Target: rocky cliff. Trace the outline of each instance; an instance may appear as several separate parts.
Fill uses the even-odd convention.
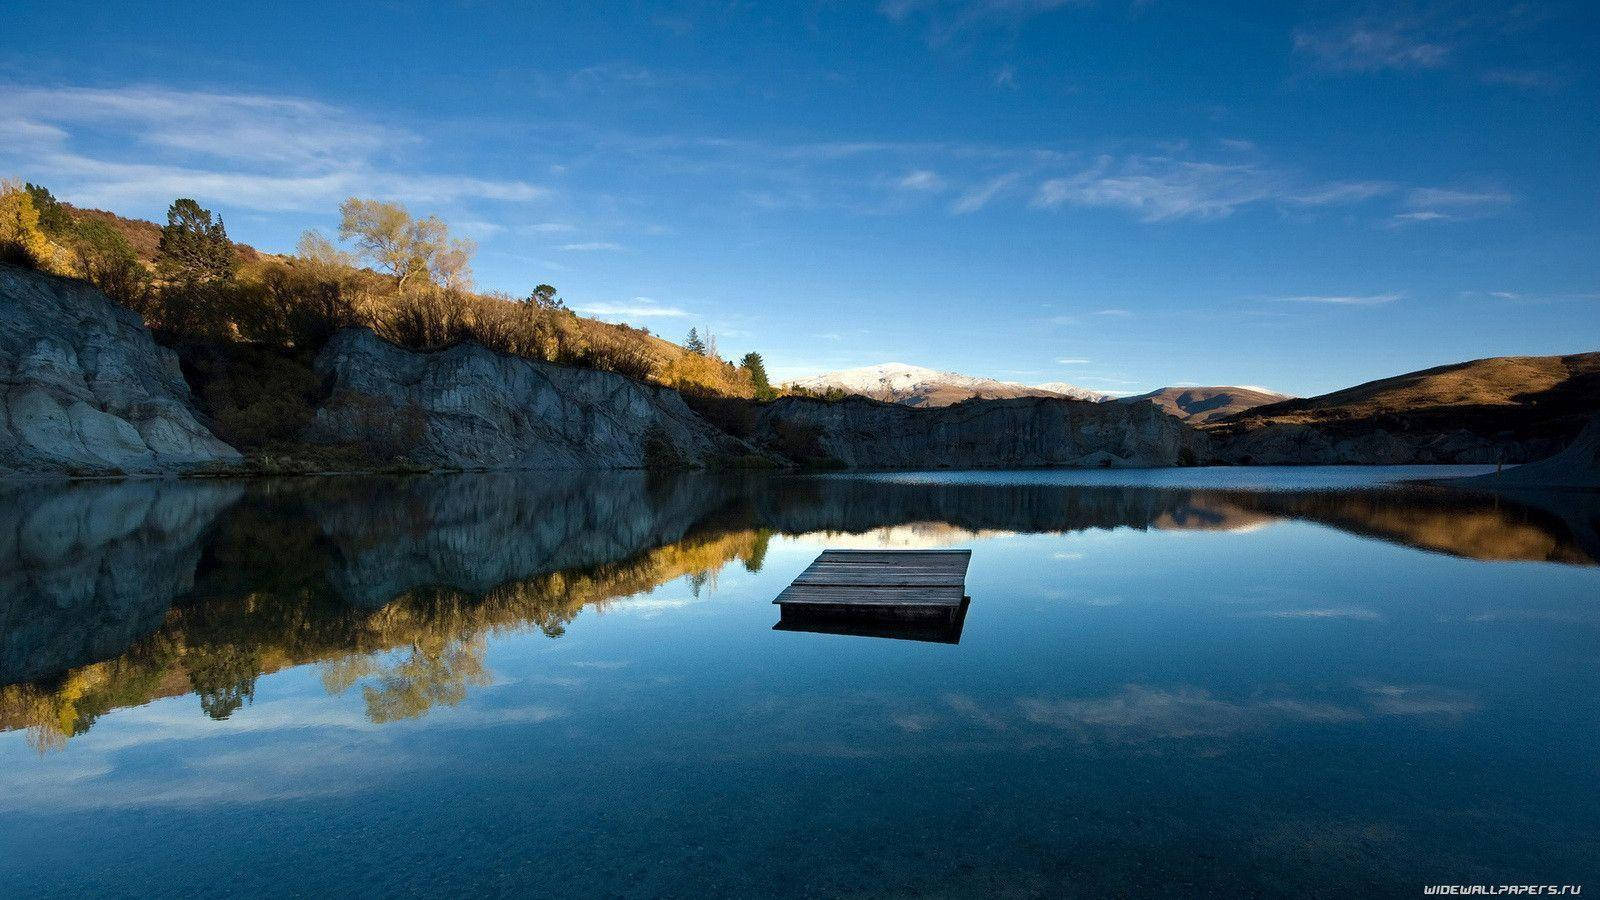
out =
[[[1575,488],[1600,489],[1600,416],[1595,416],[1569,446],[1549,458],[1511,468],[1501,472],[1471,478],[1451,479],[1446,483],[1498,489],[1539,488]]]
[[[1114,405],[1053,398],[1029,398],[972,401],[942,408],[913,408],[858,398],[834,402],[785,397],[760,410],[750,434],[753,444],[799,463],[864,468],[985,468],[1051,466],[1101,467],[1164,466],[1191,464],[1205,457],[1204,436],[1149,405]]]
[[[711,464],[749,449],[697,417],[675,391],[644,384],[612,373],[555,366],[497,353],[469,341],[435,352],[416,352],[387,343],[366,329],[346,329],[335,336],[316,359],[316,370],[330,381],[331,393],[317,411],[305,438],[313,443],[357,446],[376,461],[402,457],[418,464],[469,469],[610,469]]]
[[[34,476],[152,474],[236,463],[240,454],[217,438],[197,419],[175,354],[156,344],[134,313],[114,303],[89,284],[0,264],[0,476]]]

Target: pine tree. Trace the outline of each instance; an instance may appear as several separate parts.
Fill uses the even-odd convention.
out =
[[[701,355],[705,355],[707,347],[700,337],[697,329],[692,327],[688,334],[684,345],[687,350],[693,353]]]
[[[741,361],[741,368],[748,372],[753,386],[756,399],[761,400],[769,400],[775,397],[776,393],[771,386],[764,365],[764,360],[759,353],[753,351],[746,354]]]
[[[213,223],[211,211],[204,209],[192,199],[180,198],[168,210],[168,224],[163,227],[159,247],[164,265],[174,277],[184,281],[203,282],[228,279],[233,275],[235,249],[220,217]]]

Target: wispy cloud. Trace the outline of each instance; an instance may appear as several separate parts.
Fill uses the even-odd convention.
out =
[[[963,191],[950,209],[956,214],[964,214],[974,212],[986,206],[1002,192],[1019,180],[1022,174],[1014,172],[998,176],[979,183]]]
[[[1518,199],[1517,195],[1501,190],[1465,190],[1434,188],[1418,188],[1407,192],[1407,203],[1414,207],[1474,207],[1512,203]]]
[[[1038,185],[1030,204],[1043,210],[1065,206],[1122,208],[1149,222],[1183,218],[1214,218],[1228,216],[1243,206],[1261,203],[1280,203],[1310,206],[1356,202],[1382,193],[1373,183],[1304,185],[1289,172],[1250,162],[1223,163],[1178,159],[1166,156],[1131,156],[1123,158],[1102,155],[1090,166],[1073,175],[1047,179]]]
[[[1447,41],[1426,35],[1419,26],[1407,22],[1363,20],[1315,29],[1302,28],[1294,33],[1294,47],[1297,52],[1309,57],[1321,67],[1335,71],[1370,72],[1388,69],[1436,68],[1447,63],[1453,48]]]
[[[1400,293],[1383,293],[1364,295],[1305,295],[1270,298],[1275,302],[1311,303],[1318,304],[1364,306],[1381,305],[1403,299],[1404,295]]]
[[[926,169],[920,169],[909,172],[898,180],[898,186],[906,190],[928,192],[935,192],[943,189],[945,183],[934,171]]]
[[[523,202],[545,198],[547,189],[519,180],[498,180],[396,170],[383,161],[397,149],[422,143],[419,137],[334,106],[300,97],[168,90],[144,85],[112,88],[6,86],[0,89],[0,122],[9,123],[0,150],[4,164],[50,182],[77,202],[98,206],[167,201],[178,195],[217,199],[236,207],[264,210],[324,209],[351,193],[432,204],[467,199]]]
[[[542,222],[522,226],[519,230],[526,234],[537,235],[562,233],[574,231],[576,227],[568,223],[556,222]]]
[[[1447,214],[1431,210],[1424,210],[1396,214],[1390,218],[1393,224],[1403,224],[1443,220],[1452,218]]]
[[[581,252],[604,251],[619,251],[625,249],[623,245],[615,242],[605,241],[596,241],[592,242],[580,242],[564,244],[558,248],[564,251]]]
[[[1500,189],[1467,190],[1440,188],[1415,188],[1406,192],[1405,201],[1408,211],[1394,214],[1388,222],[1392,228],[1411,224],[1469,218],[1480,218],[1493,213],[1503,206],[1517,202],[1520,198],[1516,195]]]
[[[893,21],[921,23],[927,44],[936,47],[949,43],[964,30],[993,23],[1015,24],[1062,7],[1088,5],[1092,0],[884,0],[879,5],[880,12]]]
[[[623,320],[649,318],[683,318],[692,315],[687,311],[675,306],[665,306],[648,297],[636,297],[626,302],[594,302],[576,306],[575,311],[593,316]]]
[[[1093,315],[1104,317],[1121,318],[1129,318],[1133,316],[1132,312],[1126,309],[1114,308],[1108,308],[1095,311]]]
[[[1086,358],[1079,358],[1066,357],[1055,359],[1055,363],[1062,365],[1076,365],[1089,364],[1093,360]]]

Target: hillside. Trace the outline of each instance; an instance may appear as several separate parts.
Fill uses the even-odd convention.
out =
[[[137,312],[160,342],[178,349],[187,363],[193,347],[243,346],[301,357],[314,353],[331,334],[346,326],[363,326],[402,346],[427,351],[471,339],[493,349],[541,362],[613,372],[664,386],[728,396],[751,397],[758,392],[753,372],[706,353],[693,352],[642,329],[580,316],[566,308],[551,285],[530,285],[526,298],[471,290],[471,242],[449,239],[445,224],[435,219],[417,220],[400,206],[350,199],[439,231],[434,270],[403,275],[362,265],[380,259],[343,247],[309,231],[296,254],[267,254],[230,238],[220,218],[188,200],[174,202],[168,217],[178,216],[191,235],[173,242],[179,252],[162,252],[163,225],[61,201],[43,187],[6,181],[0,190],[9,202],[27,210],[25,234],[0,247],[1,258],[52,274],[89,281],[118,303]]]
[[[1230,462],[1526,462],[1552,455],[1573,440],[1591,415],[1600,409],[1600,351],[1560,356],[1496,357],[1437,367],[1378,380],[1318,396],[1263,405],[1201,426],[1211,431],[1221,459]]]
[[[1147,393],[1129,397],[1117,398],[1114,402],[1131,403],[1150,402],[1169,414],[1194,424],[1216,421],[1249,409],[1290,399],[1289,395],[1252,388],[1233,386],[1200,386],[1196,387],[1166,387]]]
[[[1022,397],[1067,397],[1073,399],[1098,400],[1104,395],[1062,383],[1040,386],[969,376],[901,363],[887,363],[837,371],[786,382],[783,386],[797,392],[820,395],[833,394],[851,395],[916,407],[940,407],[975,399],[1008,399]]]

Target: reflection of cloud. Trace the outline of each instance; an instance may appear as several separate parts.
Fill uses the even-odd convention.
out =
[[[1214,699],[1208,691],[1189,686],[1168,690],[1129,684],[1119,692],[1106,697],[1076,700],[1019,699],[1018,703],[1028,721],[1053,727],[1084,729],[1112,743],[1140,743],[1155,739],[1173,739],[1226,736],[1249,727],[1251,719],[1241,707]]]
[[[1368,703],[1382,715],[1459,718],[1478,709],[1480,704],[1468,693],[1433,685],[1399,685],[1371,682],[1359,685],[1368,694]]]
[[[1370,621],[1382,620],[1382,616],[1378,613],[1368,609],[1356,607],[1326,607],[1320,608],[1269,610],[1259,613],[1261,617],[1281,619],[1336,619]]]
[[[1269,701],[1264,705],[1296,721],[1313,722],[1346,722],[1355,721],[1365,718],[1364,714],[1357,710],[1330,704],[1283,698]]]
[[[896,713],[891,716],[891,721],[901,730],[912,733],[920,733],[925,731],[937,721],[936,717],[924,714]]]
[[[1265,728],[1277,722],[1346,723],[1366,718],[1361,711],[1328,703],[1287,698],[1240,703],[1217,698],[1203,688],[1187,685],[1167,689],[1132,683],[1114,693],[1101,697],[1074,699],[1022,698],[1016,702],[1030,723],[1079,732],[1083,737],[1120,744],[1139,744],[1152,741],[1224,737],[1245,731]]]
[[[1002,731],[1008,729],[1008,723],[1002,718],[990,712],[970,696],[954,693],[947,693],[942,699],[953,710],[995,731]]]

